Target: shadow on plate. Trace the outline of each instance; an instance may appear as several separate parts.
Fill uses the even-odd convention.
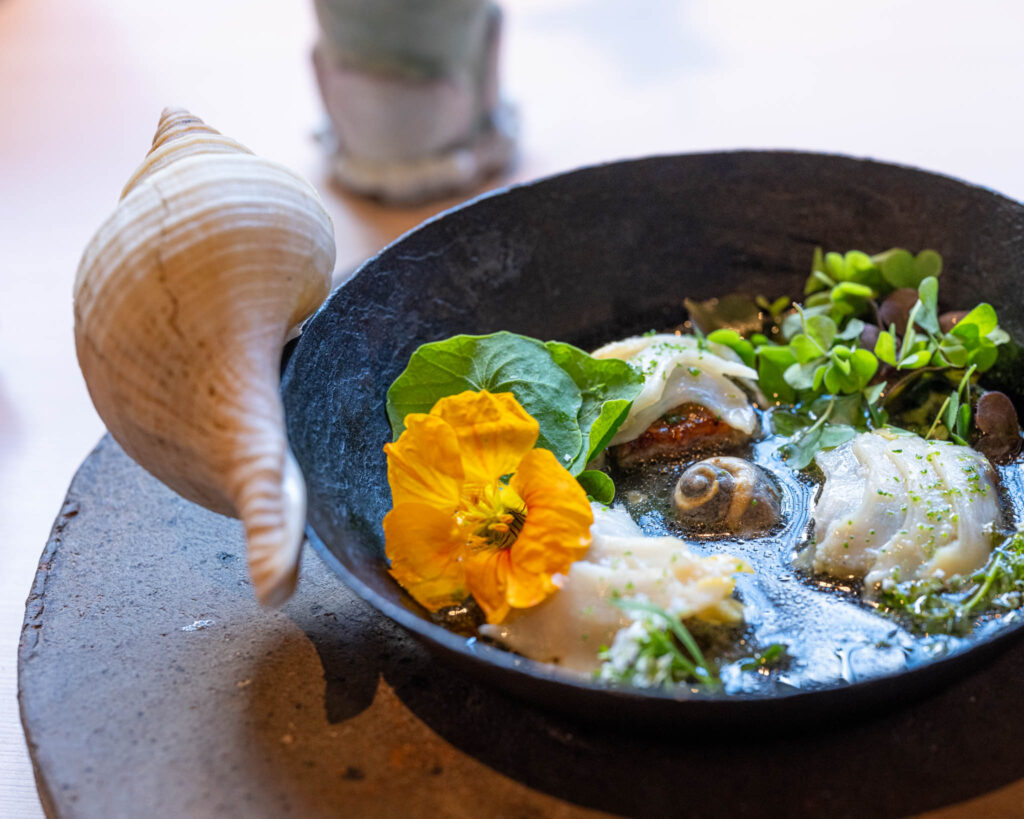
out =
[[[391,685],[403,703],[432,729],[465,753],[525,785],[579,805],[634,816],[679,815],[784,816],[902,816],[956,803],[990,792],[1024,777],[1024,759],[1017,750],[1024,731],[1024,709],[1019,709],[1019,687],[1012,682],[1024,678],[1024,649],[1009,650],[977,673],[920,702],[904,703],[883,713],[847,718],[837,713],[835,724],[786,733],[725,726],[720,730],[676,728],[661,735],[632,735],[590,725],[546,712],[480,684],[437,661],[430,652],[385,618],[376,616],[371,634],[363,633],[353,649],[328,628],[306,629],[324,664],[326,711],[331,722],[347,721],[371,705],[379,674]]]

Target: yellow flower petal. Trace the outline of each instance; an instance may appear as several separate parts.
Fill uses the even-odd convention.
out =
[[[397,441],[384,446],[388,464],[388,478],[395,507],[408,503],[421,503],[445,511],[450,518],[458,505],[464,476],[458,440],[454,430],[443,419],[430,415],[414,413],[405,417],[406,428]]]
[[[510,570],[507,577],[506,597],[511,607],[524,608],[538,604],[556,589],[550,577],[557,573],[566,573],[572,563],[583,557],[590,545],[593,516],[585,491],[550,451],[537,448],[524,457],[511,481],[511,486],[523,499],[526,505],[526,521],[522,531],[511,549]]]
[[[528,607],[541,602],[556,589],[551,575],[565,572],[589,547],[592,513],[584,491],[550,451],[532,449],[540,431],[537,423],[509,393],[467,392],[439,400],[429,415],[413,414],[406,417],[406,432],[385,449],[395,508],[383,520],[391,573],[419,603],[432,610],[460,602],[472,592],[491,623],[501,622],[512,607]],[[510,486],[501,486],[498,478],[514,473]]]
[[[539,424],[523,408],[511,393],[467,392],[440,399],[431,410],[431,415],[443,419],[454,429],[458,440],[466,482],[478,484],[489,483],[514,471],[521,458],[532,449],[539,435]]]
[[[521,461],[512,479],[511,486],[526,506],[526,521],[511,549],[479,550],[466,555],[467,584],[491,623],[501,622],[511,608],[524,608],[539,604],[556,590],[551,575],[567,572],[571,564],[583,556],[590,544],[593,516],[586,494],[571,475],[548,450],[538,449],[529,452]]]
[[[391,562],[390,573],[421,605],[432,611],[462,602],[468,595],[465,570],[461,557],[465,541],[452,515],[424,503],[406,503],[397,506],[386,515],[383,522],[386,555]]]
[[[474,552],[467,555],[466,562],[467,584],[474,598],[484,612],[489,623],[501,623],[507,616],[511,608],[506,597],[507,578],[510,570],[510,550],[497,549]]]

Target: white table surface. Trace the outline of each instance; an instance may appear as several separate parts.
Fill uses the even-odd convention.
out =
[[[115,0],[0,0],[0,521],[0,817],[41,816],[17,710],[16,653],[24,602],[50,527],[72,475],[103,431],[76,365],[72,336],[71,288],[79,257],[93,231],[114,207],[120,188],[148,148],[162,106],[180,103],[256,151],[305,173],[323,192],[336,223],[339,276],[443,205],[394,211],[347,196],[328,185],[324,160],[312,135],[324,122],[308,56],[316,31],[310,2],[291,0],[184,0],[163,4]],[[877,157],[949,173],[1024,199],[1023,5],[1007,2],[929,2],[863,0],[859,3],[632,0],[507,0],[502,85],[520,107],[523,123],[520,164],[509,179],[524,180],[592,162],[657,153],[744,147],[788,147]],[[1024,815],[1024,780],[933,816]]]

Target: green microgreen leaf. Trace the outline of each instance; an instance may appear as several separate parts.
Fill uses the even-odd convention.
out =
[[[804,311],[816,308],[831,312],[836,310],[830,299],[830,291],[825,290],[809,295],[803,306]]]
[[[942,257],[937,251],[930,249],[924,249],[917,254],[914,260],[914,271],[919,280],[922,281],[930,276],[936,278],[942,273]]]
[[[828,364],[820,364],[814,372],[811,389],[815,392],[820,392],[824,380],[824,376],[828,368]]]
[[[769,313],[772,318],[776,319],[788,308],[792,301],[788,296],[781,296],[771,303],[765,296],[758,296],[755,300],[756,304]]]
[[[918,309],[915,322],[929,333],[935,335],[940,333],[938,318],[938,280],[933,276],[929,276],[922,281],[918,289],[919,294]]]
[[[815,360],[823,356],[827,348],[818,343],[807,335],[803,334],[798,334],[790,341],[790,349],[796,361],[802,364]]]
[[[827,275],[836,282],[847,280],[847,272],[843,254],[835,252],[827,252],[824,257],[825,265],[824,269]]]
[[[995,310],[988,303],[981,303],[960,320],[951,330],[951,334],[963,338],[977,338],[986,336],[998,327],[998,322]]]
[[[866,389],[864,394],[867,402],[870,405],[876,404],[879,400],[884,392],[886,387],[886,382],[882,381]]]
[[[955,440],[962,445],[967,445],[967,440],[969,436],[972,416],[971,404],[969,402],[961,404],[957,415],[953,435]]]
[[[830,353],[830,357],[833,364],[844,375],[850,375],[852,370],[852,366],[850,362],[850,349],[844,346],[836,346]]]
[[[915,256],[905,249],[894,248],[872,257],[873,261],[878,264],[885,281],[892,289],[907,288],[917,288],[925,278],[939,276],[942,269],[942,258],[936,251],[928,249],[922,251]]]
[[[769,398],[782,403],[791,404],[795,402],[796,396],[795,390],[785,379],[784,374],[790,366],[797,362],[789,346],[779,346],[767,344],[762,344],[757,348],[758,362],[759,386],[763,393]]]
[[[838,283],[832,290],[830,294],[830,298],[833,303],[844,301],[850,301],[854,302],[872,298],[877,295],[870,287],[856,282],[848,282]]]
[[[845,443],[853,438],[857,435],[858,430],[851,426],[839,424],[828,424],[822,428],[821,435],[819,443],[820,449],[830,449]]]
[[[809,466],[818,452],[822,450],[836,447],[852,439],[857,434],[858,430],[848,425],[826,424],[816,428],[812,427],[794,440],[786,444],[782,449],[788,465],[793,469],[800,470]]]
[[[578,481],[591,499],[608,506],[614,501],[615,489],[614,481],[604,472],[597,470],[585,470],[576,477]]]
[[[791,437],[801,430],[811,425],[812,421],[804,414],[795,410],[785,409],[780,409],[771,414],[770,420],[773,433],[786,437]]]
[[[976,366],[971,366],[963,374],[956,389],[950,395],[946,397],[927,432],[925,438],[931,438],[941,420],[947,429],[954,437],[967,438],[971,413],[969,400],[964,402],[965,394],[969,397],[968,390],[971,378],[976,370]],[[961,421],[961,416],[967,420]]]
[[[848,341],[859,339],[865,327],[865,322],[856,318],[850,318],[843,329],[836,334],[836,338],[841,340]]]
[[[856,250],[851,250],[846,253],[843,258],[846,274],[843,280],[856,282],[865,283],[871,280],[873,272],[877,270],[876,266],[869,256],[864,252]]]
[[[998,351],[995,345],[989,339],[985,338],[980,340],[978,346],[975,350],[971,351],[968,357],[968,362],[975,367],[981,372],[987,371],[995,364],[998,357]]]
[[[581,397],[581,405],[577,412],[577,422],[583,438],[579,453],[570,461],[562,463],[573,475],[581,472],[591,460],[605,448],[627,416],[633,399],[642,388],[642,377],[624,362],[617,359],[595,359],[577,347],[559,342],[547,342],[545,346],[553,362],[571,377]]]
[[[835,394],[846,392],[842,378],[843,374],[835,363],[825,368],[823,379],[824,385],[829,392]]]
[[[824,253],[822,247],[816,246],[812,255],[812,264],[811,266],[812,274],[816,272],[824,271]]]
[[[756,355],[753,344],[734,329],[718,329],[706,336],[709,342],[718,343],[728,347],[738,354],[743,363],[751,368],[755,367]]]
[[[937,353],[941,355],[941,360],[949,364],[948,366],[959,369],[967,366],[968,353],[966,347],[962,344],[954,337],[947,335],[941,341]]]
[[[975,307],[947,334],[939,326],[939,276],[942,271],[942,256],[928,248],[915,254],[900,247],[872,256],[853,250],[842,254],[816,249],[805,289],[806,301],[781,314],[790,301],[757,297],[756,306],[771,313],[776,325],[769,336],[759,333],[748,339],[752,348],[742,346],[742,338],[734,335],[720,337],[749,364],[752,355],[764,394],[777,402],[797,405],[792,412],[804,419],[799,425],[784,420],[791,415],[778,415],[777,433],[788,436],[786,459],[799,469],[828,441],[851,436],[851,431],[887,426],[892,412],[898,422],[923,431],[929,423],[945,437],[966,438],[969,432],[970,399],[961,395],[944,403],[938,415],[933,415],[946,396],[934,389],[956,370],[979,372],[999,365],[999,346],[1006,344],[1010,337],[998,326],[995,312],[987,303]],[[905,331],[899,336],[894,326],[879,330],[873,347],[863,347],[863,339],[875,336],[869,323],[878,320],[878,300],[896,288],[914,288],[918,295],[910,310]],[[889,366],[879,379],[881,363]]]
[[[954,391],[947,399],[937,417],[941,417],[942,421],[949,430],[956,430],[957,419],[960,407],[960,398],[959,391]]]
[[[914,281],[913,256],[909,251],[902,248],[893,248],[873,257],[874,261],[880,266],[882,274],[886,282],[894,289],[905,287],[916,286],[909,283]]]
[[[814,271],[809,278],[805,290],[805,295],[812,296],[816,293],[823,290],[831,290],[837,283],[825,273],[821,271]]]
[[[759,671],[779,667],[791,659],[788,653],[788,645],[781,643],[774,643],[750,657],[739,661],[739,668],[744,671]]]
[[[901,359],[898,365],[898,370],[917,369],[927,366],[930,362],[932,353],[925,349],[921,349],[911,353]]]
[[[886,331],[880,333],[874,349],[875,354],[878,359],[892,366],[896,366],[897,362],[895,344],[895,338],[893,333]]]
[[[875,355],[871,352],[861,347],[850,352],[849,358],[853,372],[857,379],[858,387],[858,391],[863,390],[874,376],[878,369],[879,363]]]
[[[800,391],[804,390],[815,389],[815,382],[818,370],[823,369],[816,360],[806,363],[795,363],[785,370],[784,375],[784,380],[792,389]]]
[[[921,308],[921,304],[918,300],[911,309],[909,314],[906,328],[898,356],[898,366],[910,353],[917,341],[918,336],[914,328],[916,323],[916,318]]]
[[[831,347],[837,332],[837,326],[834,320],[825,314],[812,314],[808,316],[805,311],[805,318],[804,322],[807,336],[817,344],[820,350],[819,354],[823,354]]]

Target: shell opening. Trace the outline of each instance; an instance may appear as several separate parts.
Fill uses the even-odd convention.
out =
[[[306,488],[301,470],[291,450],[287,447],[282,468],[279,499],[274,492],[269,497],[272,505],[279,501],[278,511],[267,508],[268,494],[257,491],[248,496],[241,506],[240,513],[247,532],[249,570],[259,603],[268,606],[280,606],[290,597],[296,586],[303,542],[306,511]]]

